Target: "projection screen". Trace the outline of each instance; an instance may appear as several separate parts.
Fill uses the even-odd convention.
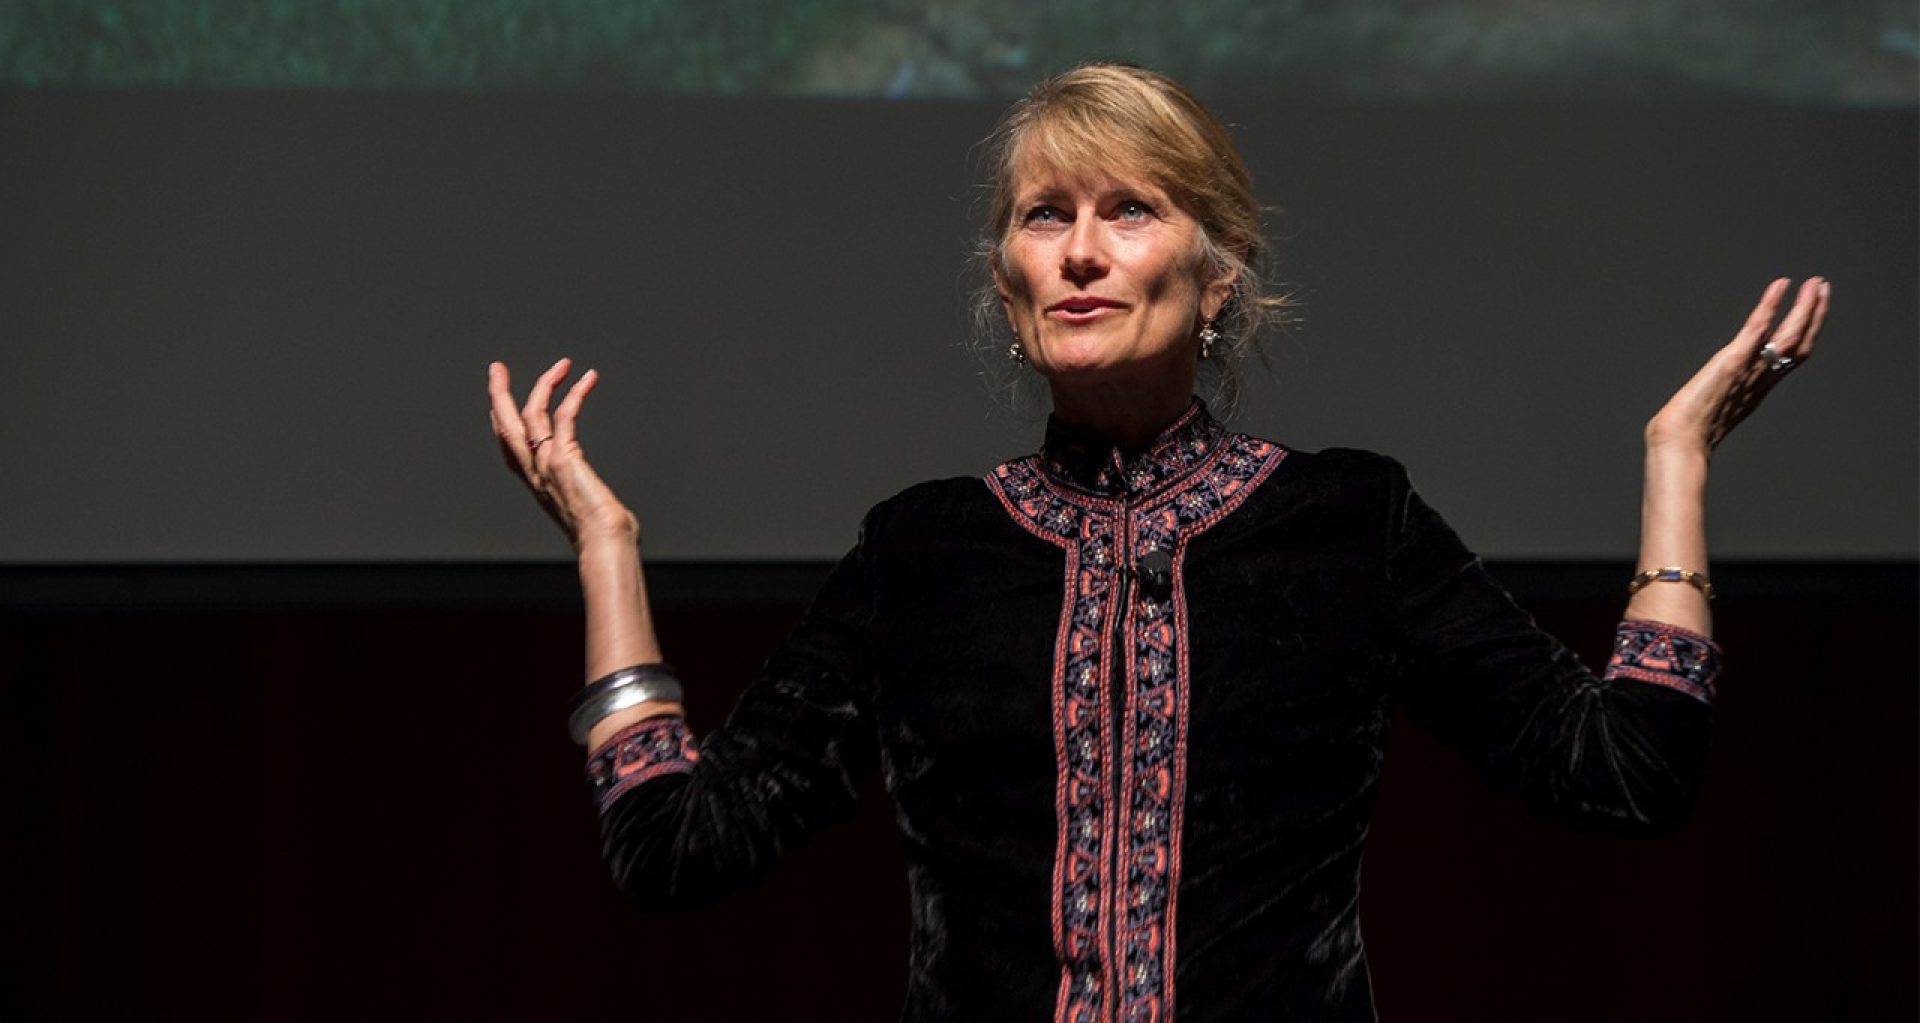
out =
[[[1738,325],[1769,278],[1831,277],[1836,310],[1820,354],[1716,455],[1712,503],[1717,558],[1912,559],[1916,553],[1919,212],[1914,5],[1869,2],[1185,3],[348,2],[66,2],[0,5],[0,477],[0,564],[484,562],[565,558],[566,544],[499,464],[482,391],[488,361],[506,359],[521,385],[563,353],[603,374],[582,427],[588,455],[643,518],[649,556],[669,560],[811,561],[844,551],[865,508],[919,479],[979,473],[1036,445],[1045,408],[1002,409],[967,342],[980,197],[973,149],[1007,101],[1044,74],[1093,57],[1150,63],[1191,84],[1232,123],[1269,209],[1275,280],[1297,300],[1297,318],[1247,386],[1237,425],[1299,449],[1357,445],[1394,454],[1473,546],[1492,557],[1629,558],[1637,525],[1641,425]]]

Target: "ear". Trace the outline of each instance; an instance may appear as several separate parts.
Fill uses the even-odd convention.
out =
[[[1201,287],[1200,310],[1204,319],[1210,321],[1218,318],[1226,305],[1232,299],[1239,277],[1238,269],[1245,266],[1249,254],[1237,245],[1230,248],[1233,259],[1221,259],[1216,266],[1212,258],[1203,256],[1201,274],[1210,276],[1203,279]],[[1209,244],[1203,251],[1218,252],[1222,251]]]
[[[1203,284],[1200,307],[1203,319],[1209,321],[1216,319],[1232,296],[1236,277],[1233,272],[1227,271]]]

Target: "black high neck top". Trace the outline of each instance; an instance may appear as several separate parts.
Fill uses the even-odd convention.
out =
[[[677,716],[639,722],[590,755],[588,776],[602,815],[608,863],[621,888],[642,907],[694,907],[751,885],[811,831],[851,814],[865,777],[881,772],[908,855],[913,912],[906,1020],[1115,1021],[1371,1020],[1374,1015],[1358,910],[1360,867],[1390,722],[1397,707],[1473,763],[1496,789],[1523,797],[1550,820],[1637,835],[1672,830],[1686,815],[1701,774],[1719,652],[1706,639],[1658,623],[1622,623],[1604,675],[1589,670],[1512,603],[1390,459],[1359,451],[1299,452],[1224,429],[1197,402],[1146,449],[1125,453],[1052,423],[1041,453],[1004,463],[985,476],[923,483],[877,506],[807,614],[719,728],[696,740]],[[1152,553],[1159,579],[1129,570]]]
[[[1210,415],[1203,401],[1195,397],[1185,412],[1138,450],[1127,451],[1101,437],[1076,428],[1050,416],[1038,462],[1044,472],[1055,481],[1096,496],[1119,499],[1140,497],[1187,475],[1220,443],[1226,429]]]

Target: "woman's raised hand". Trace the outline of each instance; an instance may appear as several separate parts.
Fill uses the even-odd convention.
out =
[[[1753,411],[1773,387],[1809,358],[1830,306],[1830,282],[1817,276],[1803,282],[1792,307],[1776,325],[1779,307],[1792,281],[1784,277],[1771,282],[1746,322],[1730,343],[1714,355],[1666,404],[1646,425],[1646,439],[1649,449],[1697,450],[1707,454]]]
[[[550,516],[560,525],[578,551],[591,541],[606,539],[638,542],[638,521],[587,463],[577,438],[576,425],[581,407],[597,382],[597,371],[589,370],[574,383],[558,406],[549,412],[551,397],[570,369],[571,361],[563,357],[536,380],[523,407],[514,407],[509,370],[500,361],[489,364],[489,391],[493,428],[509,468],[519,476]]]

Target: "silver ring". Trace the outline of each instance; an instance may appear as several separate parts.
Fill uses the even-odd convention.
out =
[[[1760,358],[1768,364],[1770,370],[1774,372],[1781,372],[1791,367],[1796,361],[1790,357],[1782,356],[1771,342],[1766,342],[1759,351]]]
[[[529,448],[530,455],[537,453],[539,446],[554,438],[552,434],[536,440],[530,441]]]

